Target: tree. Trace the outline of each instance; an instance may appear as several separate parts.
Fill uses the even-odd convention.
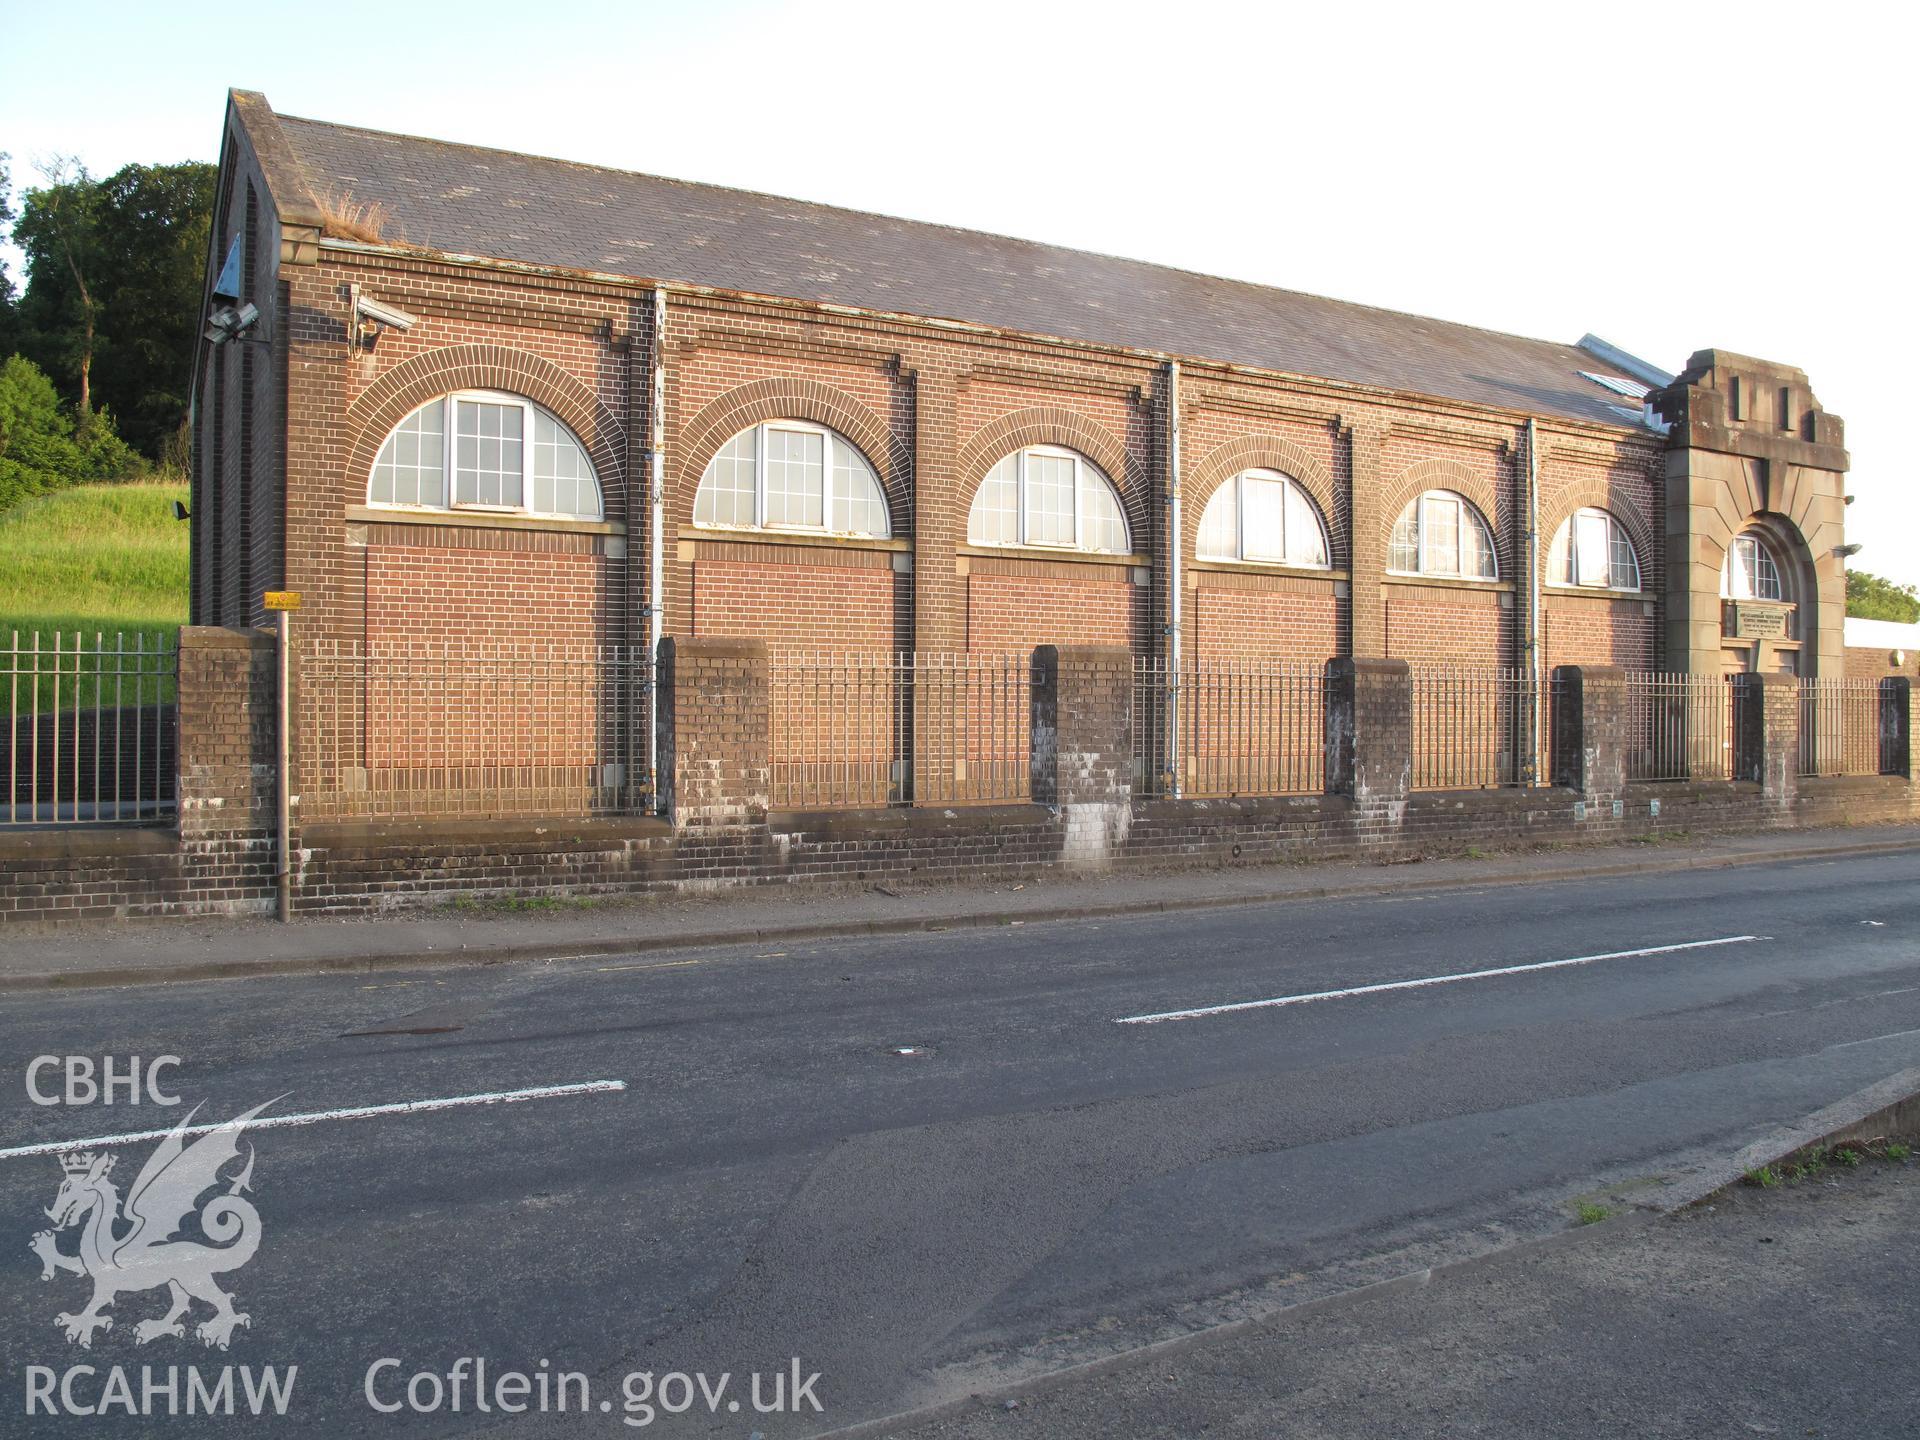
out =
[[[101,183],[96,230],[97,253],[103,266],[99,286],[104,336],[95,364],[95,389],[102,404],[111,408],[127,440],[157,460],[186,418],[217,177],[217,167],[197,161],[172,165],[127,165]]]
[[[41,164],[47,184],[26,192],[20,217],[14,227],[14,241],[27,255],[28,285],[22,309],[35,348],[57,374],[72,376],[77,383],[76,408],[84,415],[92,410],[91,372],[100,306],[88,278],[97,273],[96,228],[99,188],[83,166],[67,156]]]
[[[0,356],[10,355],[18,347],[16,305],[13,281],[5,266],[4,261],[0,259]],[[5,243],[14,220],[10,175],[11,156],[0,151],[0,243]]]
[[[1865,571],[1849,570],[1847,574],[1847,615],[1854,618],[1888,620],[1906,623],[1920,622],[1920,591],[1913,586],[1903,586]]]
[[[141,470],[140,458],[116,436],[110,414],[96,411],[84,428],[78,428],[49,378],[26,358],[15,355],[0,365],[0,511],[23,499],[83,482],[130,478]]]
[[[28,285],[20,307],[24,351],[50,373],[83,418],[97,400],[122,420],[128,440],[156,458],[179,430],[188,409],[192,361],[217,174],[214,166],[198,162],[127,166],[98,181],[75,162],[63,159],[43,167],[49,183],[26,192],[15,240],[28,257]]]

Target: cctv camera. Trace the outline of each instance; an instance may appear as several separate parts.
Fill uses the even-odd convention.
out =
[[[383,304],[365,295],[359,295],[355,301],[356,314],[378,324],[404,332],[410,329],[416,322],[415,317],[395,307]]]

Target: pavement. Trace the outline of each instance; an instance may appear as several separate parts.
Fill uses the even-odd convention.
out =
[[[1920,850],[1910,848],[1514,885],[1486,883],[998,926],[649,951],[555,964],[450,967],[0,995],[0,1066],[20,1077],[32,1056],[180,1056],[165,1080],[182,1107],[41,1105],[0,1079],[0,1372],[18,1387],[28,1366],[299,1365],[299,1393],[275,1432],[300,1437],[630,1434],[622,1387],[635,1374],[817,1371],[822,1414],[659,1413],[646,1433],[783,1440],[941,1406],[1393,1280],[1568,1233],[1583,1198],[1633,1199],[1722,1174],[1729,1156],[1920,1064]],[[226,1279],[251,1321],[224,1352],[136,1331],[165,1307],[154,1292],[121,1296],[115,1327],[82,1351],[53,1322],[87,1297],[80,1275],[42,1275],[27,1246],[64,1179],[54,1152],[86,1137],[136,1177],[158,1141],[138,1138],[199,1104],[198,1124],[267,1102],[284,1126],[248,1134],[248,1195],[266,1229],[257,1255]],[[610,1409],[561,1417],[375,1412],[364,1395],[370,1365],[447,1375],[465,1356],[527,1373],[546,1361],[587,1377]],[[0,1394],[0,1434],[244,1435],[255,1421],[28,1417],[16,1390]],[[1376,1384],[1348,1433],[1393,1433]],[[1560,1347],[1612,1343],[1599,1312],[1585,1317]],[[1854,1378],[1898,1391],[1912,1371],[1873,1366]],[[1616,1433],[1609,1419],[1534,1433]],[[1180,1409],[1150,1413],[1179,1434]]]
[[[1436,854],[1377,863],[1287,861],[1085,875],[1046,871],[1021,881],[939,883],[898,879],[850,885],[810,883],[631,898],[498,900],[386,912],[365,918],[299,918],[289,924],[257,919],[173,920],[89,925],[42,931],[0,928],[0,991],[289,974],[373,972],[438,964],[477,964],[640,953],[704,946],[921,931],[1499,884],[1550,883],[1580,876],[1619,876],[1889,851],[1920,846],[1920,825],[1875,825],[1699,837],[1678,832],[1620,845]]]
[[[1649,1223],[1600,1226],[1569,1243],[1521,1247],[1483,1263],[1248,1329],[1022,1396],[984,1400],[955,1415],[884,1431],[898,1440],[1184,1440],[1196,1436],[1339,1440],[1375,1437],[1535,1440],[1542,1436],[1727,1437],[1910,1437],[1920,1432],[1920,1306],[1915,1239],[1920,1233],[1920,1161],[1872,1161],[1778,1188],[1732,1187],[1709,1204]]]

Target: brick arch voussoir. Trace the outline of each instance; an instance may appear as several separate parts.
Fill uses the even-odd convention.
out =
[[[910,450],[870,406],[838,388],[818,381],[774,378],[742,385],[710,401],[681,430],[681,454],[671,505],[680,526],[690,526],[700,478],[719,449],[740,432],[765,421],[802,420],[830,428],[856,446],[874,467],[887,502],[892,533],[896,538],[912,533],[912,458]]]
[[[957,495],[964,516],[988,471],[1008,454],[1035,445],[1051,445],[1079,451],[1101,469],[1118,491],[1135,548],[1143,548],[1151,531],[1150,480],[1143,465],[1136,460],[1126,444],[1105,427],[1072,409],[1045,405],[1011,412],[985,425],[963,444],[956,459]]]
[[[600,480],[610,519],[625,509],[625,429],[612,410],[582,381],[546,358],[507,346],[468,344],[441,348],[415,356],[380,377],[349,406],[345,417],[351,437],[348,470],[356,478],[369,475],[380,448],[395,426],[420,405],[453,391],[483,389],[520,395],[542,406],[566,424],[582,442]]]
[[[1272,469],[1289,475],[1307,491],[1327,528],[1333,569],[1348,568],[1352,561],[1348,518],[1338,499],[1338,491],[1327,468],[1297,443],[1276,435],[1254,434],[1225,441],[1201,459],[1183,479],[1184,498],[1182,527],[1184,552],[1192,555],[1204,509],[1222,485],[1248,469]]]
[[[1594,476],[1577,481],[1562,488],[1556,496],[1552,509],[1543,514],[1539,530],[1540,555],[1537,562],[1544,568],[1551,544],[1560,527],[1578,510],[1588,508],[1605,510],[1622,525],[1634,547],[1644,575],[1653,560],[1653,530],[1644,513],[1628,496],[1607,480]]]

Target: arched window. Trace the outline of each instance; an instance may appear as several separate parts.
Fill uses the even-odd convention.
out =
[[[1636,592],[1641,589],[1641,576],[1636,554],[1623,526],[1606,510],[1584,507],[1561,523],[1553,537],[1548,554],[1546,581],[1550,585],[1601,588]]]
[[[368,489],[369,504],[438,509],[472,509],[598,520],[605,517],[600,486],[583,446],[560,419],[523,397],[498,392],[472,391],[444,395],[414,410],[388,435],[375,460]]]
[[[1075,451],[1049,446],[1035,446],[1010,454],[997,463],[980,484],[970,507],[968,543],[986,546],[1036,546],[1118,554],[1131,553],[1128,531],[1117,493],[1098,467]]]
[[[1722,573],[1722,593],[1724,598],[1749,600],[1784,601],[1787,597],[1782,581],[1781,570],[1773,554],[1763,539],[1753,531],[1737,536],[1728,551]]]
[[[1273,470],[1256,469],[1237,474],[1218,488],[1202,513],[1195,551],[1200,559],[1259,562],[1323,568],[1329,565],[1329,548],[1325,529],[1315,504],[1294,478]]]
[[[890,535],[888,507],[875,470],[858,448],[830,428],[804,421],[782,420],[760,423],[734,436],[707,465],[695,497],[694,524],[705,527],[807,531],[884,538]]]
[[[1431,489],[1410,502],[1395,522],[1390,543],[1389,570],[1399,573],[1476,580],[1497,579],[1497,559],[1488,525],[1477,509],[1463,497],[1452,492]]]

